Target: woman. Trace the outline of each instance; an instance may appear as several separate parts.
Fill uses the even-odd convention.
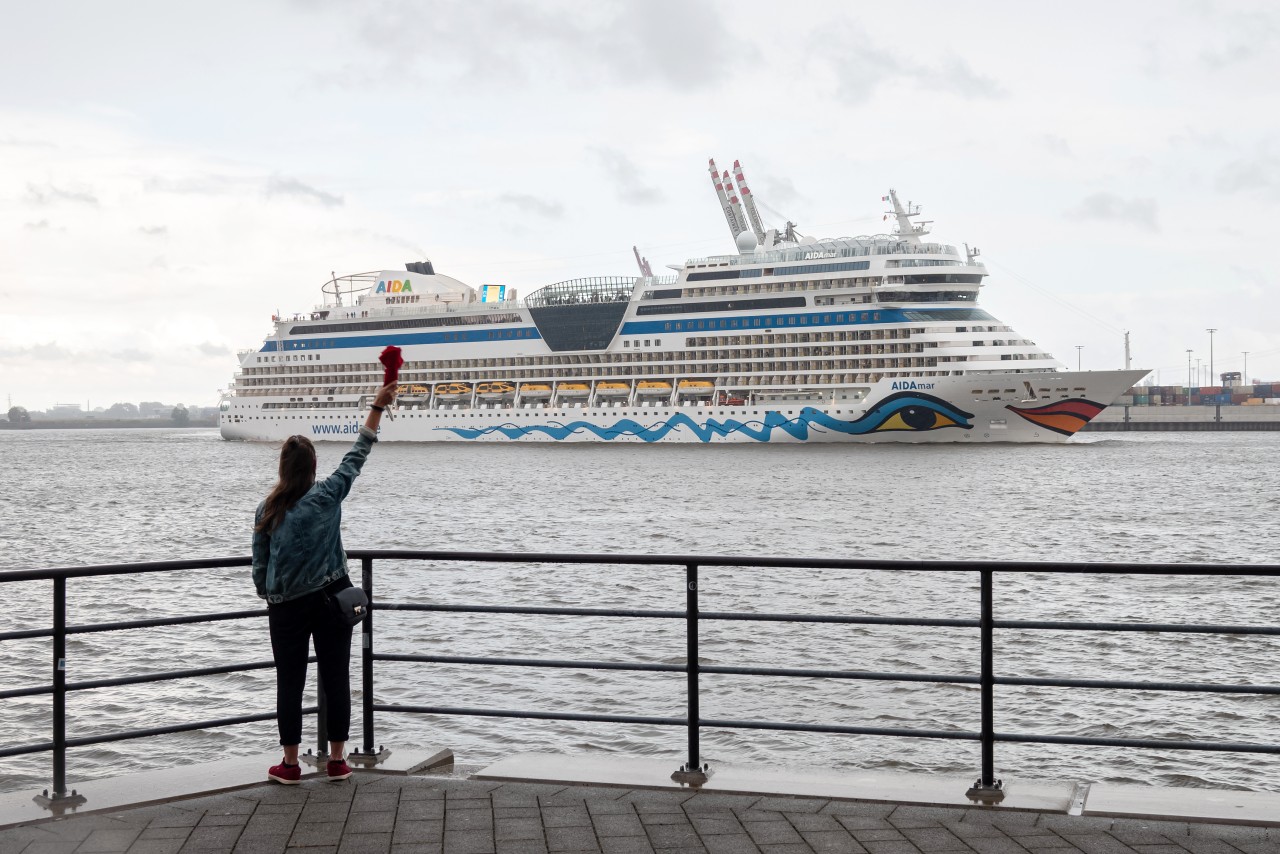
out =
[[[270,635],[277,676],[277,720],[284,757],[282,763],[269,769],[268,778],[284,784],[297,784],[301,777],[298,759],[302,725],[302,700],[309,654],[307,649],[312,638],[327,702],[327,731],[330,738],[327,775],[330,780],[345,780],[352,774],[343,752],[350,728],[349,660],[352,630],[330,605],[329,596],[352,586],[340,535],[341,505],[370,452],[384,409],[395,399],[395,382],[380,388],[356,442],[332,475],[316,483],[316,456],[313,444],[301,434],[288,438],[281,449],[278,482],[256,511],[253,539],[252,575],[257,594],[268,601]]]

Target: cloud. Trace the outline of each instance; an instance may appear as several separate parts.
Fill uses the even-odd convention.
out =
[[[546,200],[540,197],[528,194],[507,193],[499,196],[499,201],[510,205],[525,213],[540,216],[551,219],[559,219],[563,217],[564,211],[563,205],[558,202]]]
[[[86,189],[66,189],[57,187],[51,184],[39,185],[27,183],[27,197],[30,204],[43,205],[66,201],[98,206],[99,199]]]
[[[1159,231],[1155,201],[1149,198],[1126,199],[1111,193],[1095,193],[1083,199],[1079,206],[1068,212],[1068,217],[1079,220],[1091,220],[1121,222],[1139,226],[1152,231]]]
[[[280,197],[295,197],[306,201],[317,202],[323,206],[330,207],[340,206],[344,204],[344,198],[305,184],[297,179],[276,175],[268,179],[265,192],[269,198]]]
[[[899,53],[878,47],[864,31],[851,24],[846,23],[833,28],[826,25],[812,34],[813,57],[817,62],[826,64],[834,76],[835,96],[848,104],[858,105],[868,103],[882,85],[901,82],[932,90],[948,91],[970,99],[986,99],[1004,97],[1007,93],[995,81],[976,72],[961,58],[953,56],[943,58],[940,65],[926,66],[914,54],[904,63]]]
[[[1069,143],[1064,137],[1052,134],[1042,134],[1039,139],[1041,146],[1053,154],[1065,157],[1072,157],[1073,153]]]
[[[38,344],[25,347],[0,347],[0,356],[6,359],[15,360],[19,359],[33,361],[71,361],[79,358],[76,354],[53,341],[43,344]]]
[[[1240,158],[1227,164],[1219,171],[1215,181],[1217,189],[1225,193],[1258,193],[1268,196],[1280,198],[1280,157],[1271,152],[1262,152],[1250,157]]]
[[[133,362],[143,362],[152,360],[153,355],[135,348],[126,348],[109,354],[114,358],[124,361]]]
[[[145,189],[152,192],[183,194],[218,195],[228,194],[254,184],[252,180],[237,176],[206,174],[178,178],[158,177],[147,178],[144,182]]]
[[[48,219],[42,219],[36,222],[28,222],[24,223],[24,228],[28,230],[47,230],[52,228]]]
[[[206,341],[196,345],[196,349],[205,355],[214,357],[230,355],[231,350],[224,345],[216,344]]]
[[[598,159],[608,175],[620,199],[625,203],[639,205],[657,204],[666,198],[659,189],[643,181],[638,168],[626,155],[616,149],[593,147],[591,151]]]
[[[1223,44],[1215,48],[1201,51],[1200,60],[1213,71],[1221,71],[1257,58],[1271,56],[1280,37],[1280,27],[1272,18],[1260,13],[1244,13],[1225,18],[1226,29],[1230,31]]]
[[[166,236],[168,232],[167,226],[156,226],[152,227],[142,226],[137,230],[142,234],[150,236]]]
[[[548,74],[579,88],[654,82],[680,90],[703,89],[730,78],[737,67],[760,55],[757,49],[726,30],[718,10],[708,0],[607,0],[586,4],[565,0],[545,0],[537,4],[511,0],[419,2],[415,0],[390,0],[372,6],[354,25],[361,38],[387,60],[373,71],[369,62],[325,74],[324,82],[335,85],[359,85],[375,78],[385,82],[412,83],[411,68],[430,63],[429,76],[437,79],[443,70],[448,77],[469,82],[522,83]],[[349,14],[346,4],[320,4],[339,14]],[[600,73],[582,74],[584,67],[594,68]],[[423,43],[433,47],[423,52]]]
[[[8,147],[52,149],[57,147],[53,142],[45,140],[16,138],[17,137],[5,137],[0,139],[0,146]]]

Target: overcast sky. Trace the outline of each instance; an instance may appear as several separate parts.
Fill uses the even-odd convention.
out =
[[[570,277],[634,274],[633,243],[658,267],[734,249],[705,171],[708,156],[727,168],[739,157],[770,225],[790,219],[816,237],[880,232],[887,188],[922,205],[938,241],[979,246],[992,274],[980,297],[986,308],[1074,368],[1101,369],[1123,366],[1123,330],[1132,331],[1134,366],[1156,369],[1165,385],[1187,381],[1187,348],[1208,365],[1210,327],[1215,327],[1215,370],[1238,370],[1280,381],[1275,223],[1280,209],[1280,7],[1268,2],[865,4],[847,2],[466,0],[462,2],[51,2],[0,2],[0,394],[34,410],[60,402],[162,401],[212,406],[236,368],[235,351],[260,346],[273,313],[310,309],[329,275],[397,267],[419,258],[470,284],[508,283],[523,292]]]

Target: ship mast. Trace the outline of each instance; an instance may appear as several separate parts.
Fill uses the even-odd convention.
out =
[[[915,245],[920,244],[920,237],[929,233],[928,222],[914,223],[909,218],[920,215],[920,207],[909,202],[904,206],[900,201],[894,189],[889,189],[889,196],[883,197],[881,201],[888,201],[892,203],[893,210],[887,212],[896,218],[898,226],[898,234],[903,241]]]
[[[749,228],[746,215],[741,205],[736,191],[730,177],[730,173],[726,170],[722,175],[723,187],[732,194],[729,199],[730,207],[734,215],[734,222],[739,230],[733,235],[736,243],[742,234],[748,232]]]

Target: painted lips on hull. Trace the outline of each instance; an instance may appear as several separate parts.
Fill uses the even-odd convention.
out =
[[[1006,408],[1027,420],[1049,430],[1068,436],[1075,434],[1103,410],[1106,406],[1081,398],[1057,402],[1036,407],[1016,407],[1010,404]]]

